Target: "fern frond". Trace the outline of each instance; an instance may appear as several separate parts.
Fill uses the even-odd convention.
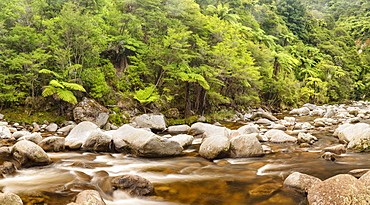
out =
[[[43,89],[42,96],[45,97],[55,94],[57,91],[57,89],[55,87],[51,86],[44,86]]]
[[[75,90],[79,91],[86,92],[86,91],[83,86],[76,83],[60,82],[64,87],[70,90]]]
[[[49,82],[49,86],[50,85],[54,87],[66,88],[61,84],[61,83],[56,80],[52,80]]]
[[[47,69],[42,69],[38,72],[40,73],[51,74],[58,78],[62,78],[62,76],[55,72]]]
[[[77,99],[71,91],[63,89],[58,89],[57,92],[57,94],[61,100],[68,102],[74,105],[77,104]]]

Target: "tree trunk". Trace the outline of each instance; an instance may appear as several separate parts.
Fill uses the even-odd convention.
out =
[[[191,113],[190,110],[191,112],[191,108],[190,93],[190,83],[186,82],[185,91],[185,106],[184,117],[186,118],[190,117]]]

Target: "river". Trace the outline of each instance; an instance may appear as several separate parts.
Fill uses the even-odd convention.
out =
[[[54,163],[46,166],[20,169],[14,174],[0,180],[0,186],[3,192],[13,192],[21,196],[25,204],[37,204],[64,205],[71,201],[75,195],[87,187],[97,186],[89,181],[97,172],[102,171],[108,173],[110,177],[126,174],[133,174],[142,176],[152,182],[154,186],[154,195],[143,198],[133,198],[119,191],[114,191],[113,196],[108,196],[105,200],[108,205],[122,204],[165,205],[179,204],[208,205],[238,205],[242,204],[251,205],[289,205],[306,204],[305,196],[283,187],[283,181],[291,172],[296,171],[315,176],[321,179],[325,179],[340,173],[347,173],[352,169],[369,168],[370,163],[368,153],[350,152],[342,155],[334,161],[327,161],[321,158],[321,151],[323,147],[339,144],[338,139],[333,137],[331,132],[317,130],[312,132],[319,140],[311,147],[301,148],[296,144],[286,143],[282,144],[262,143],[272,148],[273,152],[262,157],[246,158],[227,158],[210,161],[203,158],[197,153],[199,145],[195,144],[186,149],[181,156],[169,158],[139,158],[119,153],[66,152],[49,152],[48,154]],[[244,124],[236,123],[224,123],[225,126],[235,129]],[[297,120],[310,122],[314,118],[306,117]]]

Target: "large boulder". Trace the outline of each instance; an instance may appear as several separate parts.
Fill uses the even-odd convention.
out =
[[[49,132],[56,132],[58,128],[58,125],[55,123],[51,123],[45,127],[45,130]]]
[[[20,197],[17,195],[13,193],[0,193],[0,204],[5,205],[23,205],[23,203]]]
[[[5,126],[0,126],[0,138],[4,139],[8,139],[11,138],[11,134],[12,135],[9,128]]]
[[[231,157],[247,157],[262,156],[264,155],[264,151],[261,144],[258,140],[257,137],[258,133],[253,133],[255,134],[245,134],[235,137],[230,140],[230,147]]]
[[[60,137],[52,136],[44,139],[39,143],[38,144],[43,150],[48,151],[58,152],[59,151],[64,150],[65,146],[65,139],[64,137]]]
[[[252,113],[252,117],[251,115],[250,119],[253,120],[260,118],[265,118],[271,121],[278,121],[278,119],[269,112],[267,112],[261,109],[260,109],[256,112]]]
[[[310,109],[307,107],[303,107],[301,108],[297,108],[290,111],[289,114],[294,115],[301,115],[299,116],[309,115],[310,113]]]
[[[167,132],[170,134],[176,135],[177,134],[187,134],[190,129],[191,128],[187,125],[173,125],[175,126],[170,126],[167,128]]]
[[[18,139],[26,135],[30,135],[32,133],[28,131],[17,131],[13,133],[12,136],[13,138]]]
[[[118,145],[122,150],[128,149],[134,154],[138,156],[147,157],[158,157],[175,156],[181,154],[183,149],[179,143],[159,136],[151,132],[141,129],[134,128],[128,125],[124,125],[113,133],[113,139],[116,149]],[[122,146],[122,141],[127,144],[126,148]]]
[[[266,132],[265,135],[269,140],[270,142],[279,143],[293,142],[297,142],[297,138],[291,136],[285,133],[284,131],[280,130],[273,129]]]
[[[339,141],[348,143],[352,141],[355,138],[359,138],[365,131],[366,130],[370,128],[370,125],[365,123],[356,123],[358,124],[344,126],[337,128],[340,129],[337,133],[339,140]]]
[[[36,132],[28,135],[25,135],[18,139],[19,140],[27,140],[33,142],[37,144],[41,142],[42,140],[42,138],[41,133]]]
[[[351,204],[370,204],[370,197],[368,193],[364,183],[353,176],[348,174],[340,174],[325,180],[312,186],[308,191],[308,195],[307,196],[309,204],[314,205],[314,204],[327,205],[331,205],[336,204],[340,205]]]
[[[194,139],[194,137],[190,135],[184,134],[180,134],[175,136],[174,136],[170,138],[170,140],[178,142],[183,148],[191,145]]]
[[[310,188],[316,184],[321,182],[322,180],[316,177],[301,173],[297,172],[294,172],[288,176],[284,181],[283,186],[292,189],[301,193],[307,193]]]
[[[102,152],[113,151],[111,150],[112,146],[112,136],[108,134],[104,133],[100,130],[96,130],[90,134],[86,139],[82,146],[82,149],[84,150],[91,151]]]
[[[81,192],[76,196],[76,200],[75,203],[81,205],[106,205],[106,204],[101,196],[98,191],[94,190],[85,190]]]
[[[151,129],[164,131],[166,128],[166,124],[164,115],[160,114],[159,115],[155,114],[144,114],[134,117],[132,120],[132,122],[136,123],[137,126],[143,128],[147,128]]]
[[[362,133],[357,136],[354,136],[348,144],[347,147],[350,148],[355,148],[361,150],[368,150],[370,147],[370,128],[369,128],[362,130]]]
[[[77,104],[73,111],[73,116],[75,121],[78,123],[85,121],[89,121],[94,123],[95,124],[99,127],[103,127],[106,123],[109,117],[109,110],[95,101],[91,99],[85,97],[82,101]]]
[[[93,132],[100,129],[99,128],[96,124],[88,121],[83,121],[73,128],[66,138],[65,139],[65,145],[69,147],[71,149],[79,149],[85,141],[89,135]]]
[[[218,126],[206,123],[198,122],[191,125],[188,135],[189,134],[195,136],[206,138],[211,137],[217,135],[227,136],[230,134],[231,130],[225,127]]]
[[[254,124],[247,124],[249,125],[245,125],[239,128],[238,129],[237,131],[241,134],[246,134],[259,133],[259,126]]]
[[[229,153],[228,154],[230,147],[230,141],[228,138],[221,135],[214,135],[214,136],[206,138],[199,148],[199,154],[203,157],[207,159],[213,159],[226,157]]]
[[[30,141],[24,140],[17,142],[12,148],[11,152],[13,157],[20,165],[24,167],[28,167],[42,165],[46,165],[51,163],[51,161],[49,157],[46,153],[41,147],[34,143]]]
[[[114,188],[122,190],[134,197],[145,196],[151,194],[153,191],[153,187],[152,183],[148,180],[140,176],[127,174],[128,175],[124,175],[118,176],[112,179],[111,183]]]

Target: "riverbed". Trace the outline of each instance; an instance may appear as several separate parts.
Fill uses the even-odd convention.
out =
[[[12,192],[21,196],[25,204],[39,204],[62,205],[71,202],[76,194],[87,188],[99,186],[90,179],[97,173],[102,172],[107,173],[111,177],[127,174],[138,175],[147,179],[154,184],[154,195],[143,198],[133,198],[118,190],[113,192],[113,195],[105,195],[105,201],[108,205],[119,204],[169,205],[176,204],[213,205],[238,205],[242,204],[255,205],[289,205],[306,204],[305,196],[283,187],[284,179],[291,173],[296,171],[314,176],[323,180],[337,174],[346,173],[354,169],[370,168],[369,153],[349,152],[341,155],[334,161],[328,161],[321,158],[323,148],[339,144],[338,139],[332,136],[332,131],[323,131],[317,129],[310,131],[319,140],[310,147],[301,147],[297,144],[289,143],[276,144],[265,142],[263,144],[271,147],[272,152],[262,157],[240,158],[227,158],[210,161],[198,155],[199,144],[194,144],[189,147],[178,157],[164,158],[141,158],[119,153],[96,153],[77,151],[49,152],[48,154],[53,161],[52,165],[29,168],[22,168],[15,173],[0,180],[0,186],[3,192]],[[235,129],[243,125],[243,122],[231,123],[223,122],[224,126]],[[310,122],[315,118],[309,117],[296,118],[300,121]]]

